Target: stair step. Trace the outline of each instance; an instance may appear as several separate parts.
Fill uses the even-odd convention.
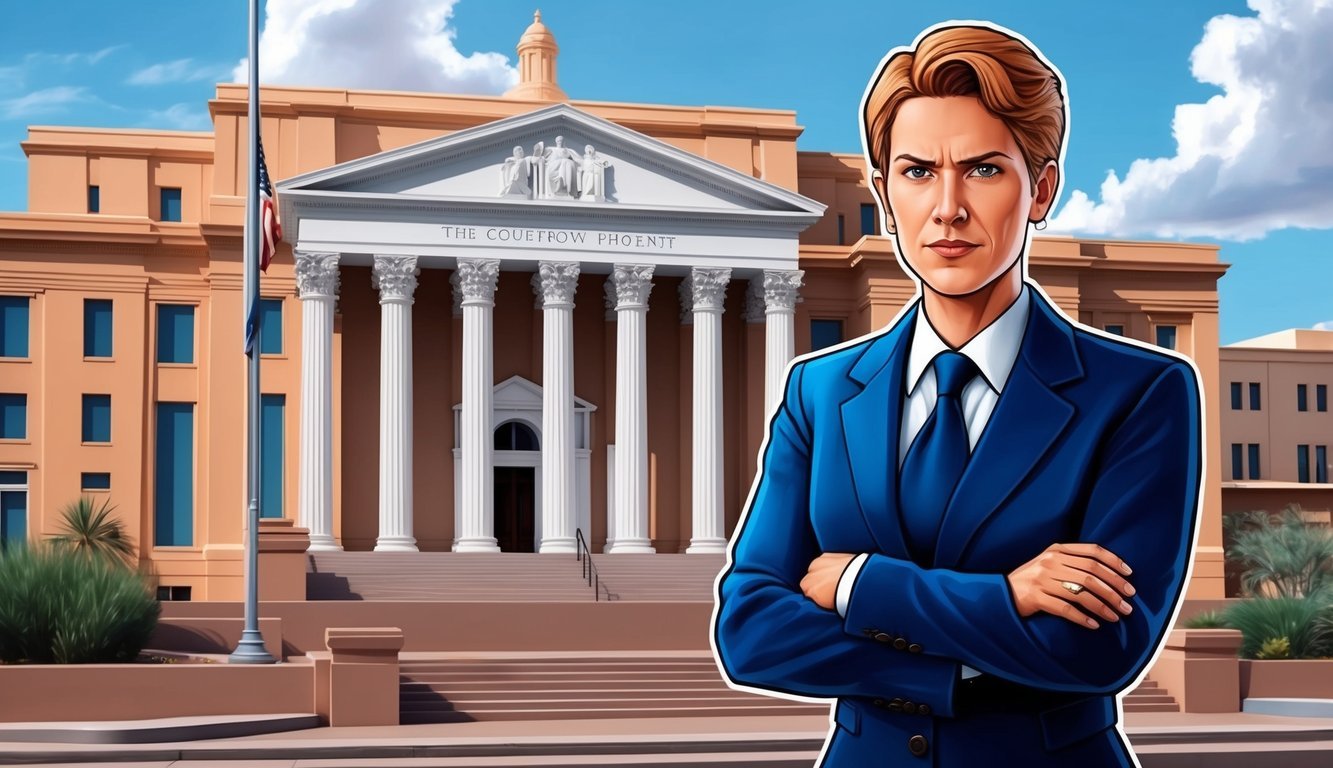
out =
[[[465,712],[453,711],[427,711],[407,710],[401,711],[400,722],[404,724],[509,720],[513,721],[532,720],[691,717],[725,716],[729,717],[779,715],[827,715],[828,707],[790,705],[786,706],[764,705],[760,704],[743,708],[729,707],[619,707],[576,709],[554,708],[504,709],[478,709]]]

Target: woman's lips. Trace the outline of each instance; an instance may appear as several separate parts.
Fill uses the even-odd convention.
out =
[[[947,244],[942,242],[938,242],[929,245],[928,247],[939,255],[945,258],[957,258],[965,255],[980,246],[962,243],[958,244]]]

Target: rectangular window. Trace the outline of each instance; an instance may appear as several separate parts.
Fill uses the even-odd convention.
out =
[[[25,296],[0,296],[0,357],[15,358],[27,358],[29,354],[29,298]]]
[[[282,339],[282,299],[260,299],[261,328],[260,349],[261,354],[281,355],[283,350]]]
[[[841,245],[845,244],[845,216],[842,214],[838,214],[836,219],[837,223],[837,243]]]
[[[1315,466],[1316,482],[1326,484],[1329,482],[1328,477],[1328,453],[1326,445],[1317,445],[1315,448]]]
[[[109,443],[111,439],[111,400],[110,395],[98,394],[84,394],[82,404],[82,441],[86,443]]]
[[[14,439],[19,440],[26,439],[26,394],[0,394],[0,439]]]
[[[87,200],[88,213],[93,214],[100,212],[100,187],[97,185],[88,185],[88,202]]]
[[[1111,334],[1124,337],[1125,333],[1123,324],[1109,324],[1105,326],[1105,331]]]
[[[191,601],[191,586],[159,586],[157,589],[157,601]]]
[[[1249,393],[1250,409],[1256,411],[1261,410],[1261,388],[1260,383],[1251,382],[1249,385]]]
[[[1300,412],[1308,411],[1308,387],[1304,384],[1297,384],[1297,410]]]
[[[1231,476],[1233,480],[1239,480],[1243,479],[1243,448],[1242,444],[1231,444]]]
[[[1240,382],[1230,382],[1230,388],[1231,410],[1242,410],[1243,406],[1242,387]]]
[[[1259,444],[1248,444],[1249,479],[1257,480],[1261,479],[1260,456]]]
[[[811,347],[812,351],[835,345],[843,341],[843,321],[832,319],[811,319]]]
[[[112,357],[112,301],[104,299],[84,299],[84,357]]]
[[[1310,483],[1310,454],[1309,445],[1297,445],[1297,481],[1301,483]]]
[[[283,469],[285,464],[284,447],[284,428],[285,394],[263,394],[261,398],[261,492],[260,509],[262,518],[283,518]]]
[[[154,484],[154,546],[191,546],[193,539],[194,416],[194,403],[158,402],[156,410],[155,473]]]
[[[81,474],[81,489],[84,491],[110,491],[110,473],[92,473],[86,472]]]
[[[871,204],[861,204],[860,208],[861,220],[861,235],[873,235],[877,233],[877,208],[872,202]]]
[[[160,193],[161,222],[181,222],[181,188],[161,188]]]
[[[27,473],[22,471],[0,471],[0,549],[11,546],[22,546],[26,543],[27,533]]]
[[[1160,347],[1173,350],[1176,348],[1177,328],[1175,325],[1158,325],[1156,328],[1156,344]]]
[[[194,322],[195,307],[191,305],[182,305],[160,304],[158,308],[158,347],[157,362],[162,363],[194,363]]]
[[[1316,410],[1320,412],[1327,412],[1328,408],[1328,387],[1324,384],[1320,384],[1316,386]]]

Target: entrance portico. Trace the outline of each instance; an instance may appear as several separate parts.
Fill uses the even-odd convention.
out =
[[[414,549],[413,468],[412,301],[418,283],[448,279],[462,324],[461,396],[455,428],[453,550],[495,552],[495,466],[500,466],[494,429],[506,421],[501,395],[525,390],[533,400],[519,417],[537,437],[535,548],[542,552],[573,552],[575,529],[590,530],[591,404],[574,393],[575,304],[603,299],[615,328],[613,461],[607,469],[606,552],[651,552],[647,378],[649,303],[655,280],[680,281],[681,323],[693,326],[692,408],[690,437],[691,517],[689,552],[720,552],[726,547],[722,477],[724,363],[720,328],[727,288],[733,280],[750,280],[764,305],[766,414],[776,397],[791,350],[793,311],[802,277],[797,267],[799,232],[820,217],[822,205],[562,104],[290,179],[278,187],[283,219],[295,250],[303,314],[300,523],[312,530],[312,550],[337,548],[332,525],[332,386],[331,320],[341,267],[370,267],[381,296],[379,534],[377,549]],[[514,377],[497,387],[493,378],[496,337],[495,300],[502,272],[529,272],[542,325],[541,386]],[[603,295],[577,292],[580,283],[606,275]],[[531,156],[511,150],[533,145]]]

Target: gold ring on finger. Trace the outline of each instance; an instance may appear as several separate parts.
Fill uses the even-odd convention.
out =
[[[1085,587],[1079,584],[1069,581],[1061,581],[1061,586],[1072,594],[1074,595],[1078,595],[1084,591]]]

